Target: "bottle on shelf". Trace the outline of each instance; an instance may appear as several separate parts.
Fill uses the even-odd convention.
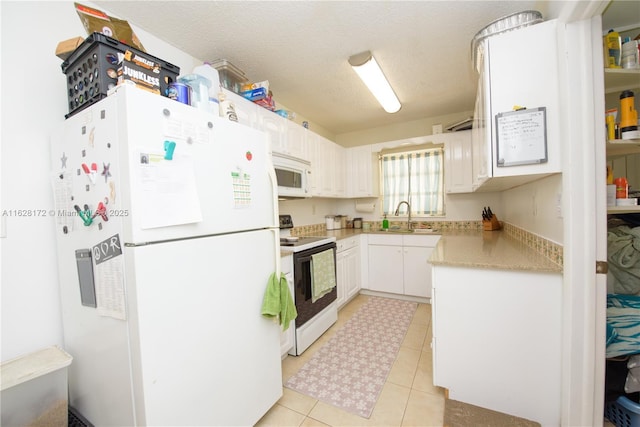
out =
[[[630,90],[625,90],[620,95],[620,121],[619,125],[620,131],[620,137],[623,139],[630,139],[639,138],[640,134],[638,131],[638,113],[634,106],[634,93]]]
[[[605,67],[610,68],[621,68],[621,42],[619,33],[611,29],[604,37],[605,63]]]
[[[205,62],[201,65],[197,66],[193,69],[193,73],[204,77],[208,79],[211,83],[208,89],[208,93],[210,100],[214,102],[218,102],[219,98],[218,99],[220,80],[219,73],[217,69],[216,69],[207,62]]]

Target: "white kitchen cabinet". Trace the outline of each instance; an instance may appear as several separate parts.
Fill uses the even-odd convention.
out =
[[[562,27],[555,19],[489,37],[484,42],[485,52],[481,67],[475,116],[477,129],[473,133],[474,167],[473,176],[474,188],[479,191],[496,191],[511,188],[561,171],[561,129],[562,117],[559,98],[560,90],[559,76],[564,59],[559,49],[563,36]],[[540,107],[546,108],[546,125],[541,127],[546,139],[546,152],[537,148],[527,140],[528,127],[531,122],[524,111],[520,121],[514,121],[512,128],[502,130],[502,139],[509,133],[517,143],[501,144],[502,150],[498,149],[499,145],[496,122],[496,117],[501,113],[511,112],[516,108],[535,109]],[[523,162],[509,166],[500,164],[505,157]],[[541,158],[546,154],[547,159],[535,164],[532,159]]]
[[[471,130],[451,133],[444,146],[445,174],[445,189],[446,193],[469,193],[473,191],[472,154],[472,149]]]
[[[281,331],[280,339],[281,347],[281,357],[285,357],[294,345],[295,335],[295,331],[294,322],[292,321],[286,331]],[[294,291],[293,268],[293,256],[290,254],[285,256],[281,257],[281,272],[286,276],[290,292],[293,299]]]
[[[337,303],[339,309],[358,293],[360,289],[360,253],[359,237],[356,236],[343,239],[337,241],[336,262],[337,284]]]
[[[332,143],[333,147],[333,167],[331,171],[334,178],[334,191],[336,197],[345,197],[347,192],[346,165],[346,149],[338,144]]]
[[[368,250],[368,280],[367,289],[375,291],[427,298],[431,297],[431,265],[427,262],[440,236],[407,235],[391,234],[387,235],[373,234],[369,237]]]
[[[392,293],[397,294],[404,294],[404,289],[403,260],[402,245],[396,245],[374,244],[370,242],[368,248],[369,254],[369,280],[368,289],[375,291]]]
[[[307,140],[312,172],[312,184],[311,186],[312,196],[321,197],[344,197],[346,189],[345,170],[345,149],[331,141],[319,135],[309,131],[307,134]]]
[[[271,143],[272,152],[288,155],[286,127],[286,119],[264,108],[260,107],[257,114],[258,115],[259,129],[267,133]]]
[[[431,298],[431,266],[427,261],[433,251],[433,247],[423,247],[403,246],[403,253],[404,295],[417,296],[427,298]]]
[[[434,385],[447,388],[451,399],[537,421],[542,425],[560,425],[561,417],[562,346],[561,335],[562,274],[556,273],[466,268],[435,264],[433,271],[432,321],[433,379]]]
[[[347,186],[347,196],[352,197],[378,197],[378,179],[377,155],[373,153],[371,145],[346,148],[346,168],[348,181]]]
[[[307,134],[306,129],[292,121],[285,118],[269,110],[259,107],[258,114],[260,129],[268,133],[270,137],[273,152],[305,160],[309,160],[309,152],[307,146]]]
[[[285,119],[286,141],[286,150],[288,155],[305,160],[309,160],[309,156],[307,140],[307,133],[305,128],[296,123],[291,120]]]

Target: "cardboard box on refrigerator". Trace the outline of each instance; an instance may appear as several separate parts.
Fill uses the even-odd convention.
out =
[[[65,60],[74,52],[77,47],[81,45],[85,38],[79,37],[75,37],[70,39],[59,42],[56,48],[56,53],[55,51],[56,56],[63,60]]]

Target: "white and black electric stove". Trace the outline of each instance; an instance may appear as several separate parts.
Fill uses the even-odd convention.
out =
[[[294,345],[288,354],[296,356],[300,355],[332,325],[337,321],[337,287],[318,298],[313,297],[314,282],[313,278],[314,272],[313,259],[315,255],[329,251],[333,251],[333,268],[335,272],[336,237],[303,237],[291,236],[290,232],[293,225],[291,215],[280,215],[280,239],[281,251],[291,251],[293,256],[293,297],[298,315],[294,321],[295,331]]]
[[[302,236],[291,236],[290,232],[294,226],[292,220],[291,215],[279,215],[280,233],[280,242],[281,250],[284,251],[298,252],[331,243],[336,241],[335,237]]]

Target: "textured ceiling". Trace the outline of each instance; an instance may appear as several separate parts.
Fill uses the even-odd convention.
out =
[[[474,110],[476,79],[470,60],[470,43],[474,35],[491,21],[516,12],[532,9],[541,11],[546,19],[545,1],[253,1],[93,1],[99,7],[145,30],[197,58],[204,60],[226,59],[244,71],[251,81],[268,80],[276,101],[337,135],[350,132],[425,118]],[[372,51],[395,90],[403,106],[399,112],[392,114],[385,113],[348,65],[347,57],[366,50]]]

